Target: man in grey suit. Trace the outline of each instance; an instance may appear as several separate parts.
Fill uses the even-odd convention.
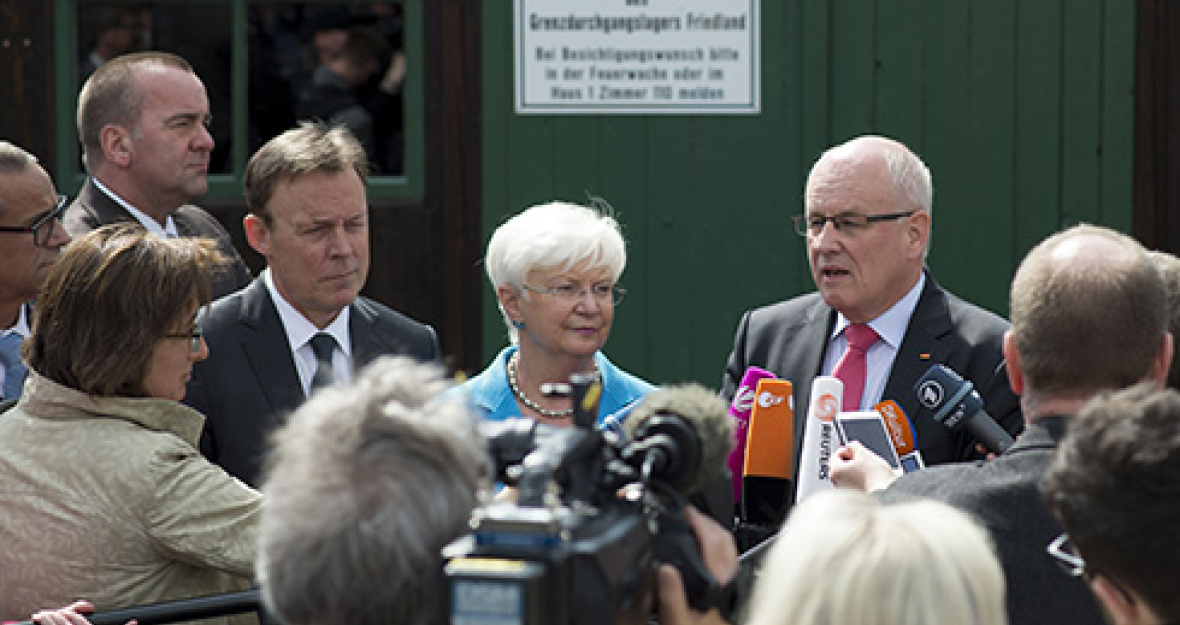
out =
[[[947,365],[972,382],[981,393],[989,413],[1014,435],[1022,427],[1019,405],[1004,376],[1001,343],[1008,324],[998,316],[959,299],[940,287],[924,265],[932,226],[932,184],[929,169],[907,146],[881,136],[861,136],[827,150],[814,164],[805,188],[805,213],[795,217],[796,231],[805,238],[809,262],[817,292],[746,312],[739,322],[723,378],[723,397],[731,400],[748,367],[757,366],[793,383],[795,415],[795,458],[799,459],[804,445],[819,445],[804,434],[813,378],[833,374],[849,342],[844,331],[852,325],[867,324],[879,337],[867,351],[863,391],[844,411],[870,409],[881,400],[897,401],[912,422],[916,445],[927,465],[980,457],[975,440],[965,432],[953,432],[930,418],[920,418],[914,385],[934,363]],[[759,493],[748,493],[745,509],[776,508],[781,519],[785,504],[749,501]],[[792,493],[761,493],[768,499],[791,500]],[[797,471],[793,484],[801,483]]]
[[[838,451],[832,465],[832,480],[838,485],[878,491],[885,502],[932,497],[973,513],[992,534],[1007,582],[1008,615],[1011,625],[1041,624],[1100,625],[1104,620],[1082,580],[1063,576],[1044,549],[1062,530],[1043,505],[1038,486],[1071,419],[1096,394],[1146,381],[1162,388],[1173,356],[1173,339],[1167,328],[1170,311],[1163,279],[1144,248],[1127,236],[1105,228],[1081,225],[1050,237],[1029,252],[1014,276],[1010,298],[1012,330],[1004,336],[1004,349],[1011,386],[1020,396],[1027,428],[1014,445],[994,460],[932,467],[896,478],[886,463],[856,442]]]
[[[257,485],[268,434],[319,385],[349,381],[357,370],[381,354],[401,354],[428,361],[440,358],[435,331],[359,294],[369,269],[368,212],[365,183],[368,172],[365,151],[346,128],[305,123],[272,139],[258,150],[248,164],[244,182],[249,213],[243,221],[249,244],[267,259],[268,268],[246,288],[215,302],[201,323],[211,353],[207,359],[195,366],[185,402],[207,415],[201,450],[214,462],[251,485]]]
[[[215,218],[190,202],[206,193],[209,157],[215,143],[207,128],[210,119],[209,104],[204,86],[185,59],[165,52],[142,52],[117,57],[103,64],[88,78],[79,95],[77,122],[88,179],[62,219],[66,229],[73,237],[115,222],[137,222],[148,230],[162,236],[196,236],[214,239],[232,263],[214,281],[214,298],[240,289],[250,282],[250,272],[233,246],[229,233]]]

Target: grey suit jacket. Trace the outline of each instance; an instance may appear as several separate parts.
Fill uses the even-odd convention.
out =
[[[284,326],[261,276],[243,290],[215,302],[201,322],[210,353],[207,359],[195,365],[184,402],[206,415],[206,421],[201,443],[202,452],[212,461],[249,484],[258,486],[268,434],[305,400]],[[437,360],[441,354],[434,329],[362,296],[351,305],[349,326],[356,371],[382,355],[407,355],[425,361]]]
[[[1105,621],[1087,585],[1080,579],[1067,576],[1046,552],[1046,546],[1063,531],[1043,505],[1039,490],[1039,483],[1063,435],[1069,417],[1044,417],[1028,428],[1008,451],[994,460],[933,467],[903,476],[878,494],[884,502],[892,502],[923,498],[939,500],[971,513],[991,533],[1006,578],[1008,612],[1011,625],[1102,625]]]
[[[216,241],[220,250],[231,263],[215,277],[213,287],[213,299],[218,298],[238,290],[249,284],[251,277],[250,271],[233,245],[231,237],[222,224],[204,210],[194,205],[183,205],[171,214],[179,235],[187,237],[205,237]],[[88,177],[77,197],[65,211],[62,220],[67,232],[74,238],[107,224],[124,222],[139,223],[128,211],[94,185],[92,178]]]
[[[965,460],[980,457],[974,449],[975,440],[965,432],[952,432],[920,410],[913,386],[934,363],[944,364],[972,382],[984,400],[985,410],[1013,435],[1021,431],[1023,422],[1018,399],[1009,388],[1002,352],[1002,338],[1009,324],[997,315],[968,303],[943,290],[928,272],[926,282],[887,380],[882,399],[892,399],[901,406],[913,425],[916,445],[928,465]],[[757,366],[793,383],[796,412],[795,431],[796,458],[801,446],[805,411],[809,403],[812,380],[822,372],[824,352],[837,315],[816,292],[744,313],[739,324],[723,378],[723,396],[730,401],[748,366]]]

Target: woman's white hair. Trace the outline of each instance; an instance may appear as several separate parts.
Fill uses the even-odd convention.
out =
[[[885,506],[869,495],[844,488],[810,497],[793,512],[768,557],[752,599],[749,625],[1006,625],[1004,577],[986,532],[965,513],[940,502],[918,501]]]
[[[521,290],[529,272],[536,270],[567,270],[583,264],[608,270],[613,280],[618,280],[626,265],[625,243],[610,205],[597,198],[590,207],[563,202],[553,202],[533,206],[510,218],[495,230],[488,244],[485,260],[486,273],[494,290],[507,285]],[[515,330],[505,313],[505,321],[515,343]]]

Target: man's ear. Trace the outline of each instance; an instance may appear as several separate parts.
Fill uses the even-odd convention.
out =
[[[1089,582],[1092,591],[1098,600],[1106,609],[1115,625],[1147,625],[1160,622],[1151,609],[1139,598],[1132,592],[1101,574],[1096,574]]]
[[[243,228],[249,245],[257,252],[265,257],[269,258],[271,245],[269,228],[262,218],[252,213],[248,213],[243,219]]]
[[[1174,337],[1170,332],[1165,334],[1158,352],[1149,372],[1149,378],[1157,383],[1160,388],[1163,388],[1166,384],[1167,379],[1174,356]]]
[[[99,137],[102,148],[104,160],[120,167],[126,168],[131,165],[134,154],[134,145],[129,131],[124,127],[114,124],[105,124],[100,131]]]
[[[1011,390],[1017,395],[1023,394],[1023,374],[1020,366],[1019,355],[1016,349],[1014,336],[1011,330],[1007,330],[1002,341],[1002,351],[1005,358],[1005,366]]]
[[[906,235],[909,237],[908,242],[912,251],[920,257],[924,255],[929,239],[931,227],[931,216],[929,212],[923,210],[919,210],[909,217],[906,229]]]

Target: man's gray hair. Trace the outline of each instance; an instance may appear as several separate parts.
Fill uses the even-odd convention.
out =
[[[444,598],[440,549],[463,532],[488,474],[486,452],[475,427],[477,418],[458,395],[440,396],[451,386],[438,366],[400,357],[386,357],[375,362],[351,385],[324,389],[305,403],[275,435],[262,491],[266,496],[261,528],[258,569],[267,606],[285,625],[320,625],[345,622],[351,625],[432,624],[438,621]]]

